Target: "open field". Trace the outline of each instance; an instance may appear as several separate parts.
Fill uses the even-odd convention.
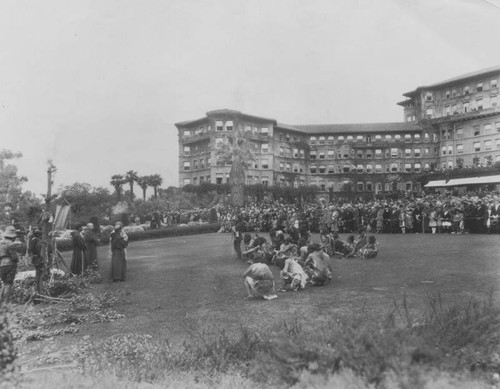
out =
[[[326,287],[310,288],[300,292],[280,293],[278,299],[271,301],[246,301],[241,275],[248,265],[234,260],[230,234],[205,234],[201,235],[137,242],[132,242],[128,250],[128,280],[123,283],[111,283],[107,280],[102,286],[105,290],[123,288],[130,292],[125,303],[116,306],[117,311],[124,314],[126,318],[112,323],[83,325],[78,336],[107,337],[117,333],[132,332],[147,333],[169,338],[173,342],[189,337],[192,331],[224,329],[230,331],[244,325],[259,331],[270,330],[284,321],[298,320],[312,327],[325,325],[343,315],[362,313],[374,318],[381,318],[392,310],[395,302],[401,302],[405,296],[410,312],[423,308],[429,296],[441,295],[445,303],[464,302],[472,297],[482,299],[492,294],[496,301],[500,301],[500,235],[378,235],[382,250],[376,260],[346,259],[333,259],[334,282]],[[99,251],[101,268],[106,277],[109,265],[107,247],[101,247]],[[274,268],[275,278],[279,279],[278,269]]]
[[[126,282],[112,283],[107,279],[109,264],[107,247],[99,247],[100,262],[105,281],[95,286],[91,295],[123,290],[125,297],[112,307],[125,317],[101,324],[86,322],[79,324],[77,334],[57,336],[44,341],[25,343],[19,362],[40,358],[40,363],[26,377],[26,388],[77,387],[145,387],[152,388],[175,387],[226,388],[293,387],[414,388],[500,388],[500,318],[497,307],[500,300],[500,237],[491,235],[378,235],[382,248],[376,260],[333,259],[334,279],[330,285],[297,292],[280,293],[276,300],[247,300],[241,277],[248,264],[233,260],[231,234],[205,234],[130,243],[128,251],[128,278]],[[64,355],[57,363],[67,364],[61,371],[44,364],[45,355]],[[273,268],[275,276],[279,283],[279,269]],[[486,302],[492,296],[492,304]]]

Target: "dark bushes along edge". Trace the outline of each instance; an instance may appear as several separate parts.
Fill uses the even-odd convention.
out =
[[[220,228],[220,223],[210,223],[206,224],[180,227],[178,226],[170,226],[158,229],[134,232],[127,233],[130,241],[136,241],[181,236],[193,235],[217,232]],[[71,239],[66,241],[61,241],[56,244],[59,251],[68,251],[72,250],[72,243]],[[102,235],[100,240],[101,244],[107,244],[109,241],[109,236]]]

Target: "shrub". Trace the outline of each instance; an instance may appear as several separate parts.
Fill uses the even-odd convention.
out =
[[[16,358],[16,354],[13,337],[8,325],[7,312],[5,308],[0,307],[0,378],[5,375],[13,371],[14,367],[14,362]]]
[[[194,235],[206,233],[212,233],[217,232],[220,228],[220,223],[208,223],[206,224],[195,224],[187,226],[168,226],[153,230],[147,229],[145,231],[143,226],[126,227],[132,232],[127,232],[130,241],[135,241],[180,236]],[[71,251],[73,247],[71,239],[58,239],[57,244],[58,251]],[[100,238],[100,243],[105,244],[109,243],[110,235],[114,227],[110,226],[103,226]]]

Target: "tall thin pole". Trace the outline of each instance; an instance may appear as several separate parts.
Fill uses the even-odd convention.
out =
[[[52,186],[53,182],[52,178],[52,174],[57,170],[55,166],[50,160],[49,162],[49,166],[47,170],[47,193],[45,201],[45,208],[42,214],[41,223],[42,221],[42,254],[44,261],[45,266],[44,266],[47,273],[48,274],[51,263],[49,256],[50,252],[50,240],[49,235],[50,229],[50,222],[51,214],[50,207],[52,196]]]

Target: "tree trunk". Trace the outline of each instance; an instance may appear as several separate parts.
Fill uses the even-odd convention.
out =
[[[245,169],[243,164],[239,157],[235,157],[231,168],[229,177],[232,203],[236,207],[241,207],[244,203],[244,199],[243,186],[245,178]]]
[[[157,199],[158,193],[158,186],[154,186],[154,198]]]
[[[147,188],[142,188],[143,190],[143,200],[146,201],[146,192]]]

